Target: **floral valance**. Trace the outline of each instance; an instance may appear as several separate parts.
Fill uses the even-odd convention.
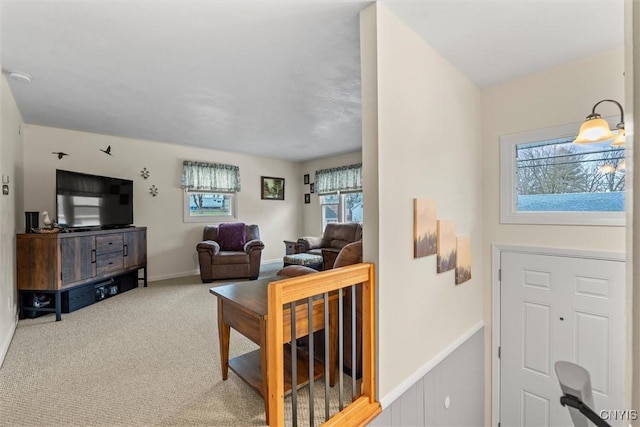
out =
[[[362,189],[362,164],[354,164],[346,166],[320,170],[315,172],[315,187],[318,194],[322,194],[333,193],[337,191],[358,191]]]
[[[184,161],[183,165],[182,188],[186,190],[195,190],[225,192],[236,192],[240,191],[240,180],[239,167],[233,165],[188,161]]]

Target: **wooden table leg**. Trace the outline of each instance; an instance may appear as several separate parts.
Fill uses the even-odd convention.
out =
[[[269,424],[269,403],[268,382],[267,349],[267,323],[265,318],[260,323],[260,361],[261,365],[262,385],[262,392],[265,410],[266,424]]]
[[[223,314],[224,310],[224,303],[222,298],[218,298],[218,321],[219,341],[222,375],[222,379],[227,381],[229,366],[229,354],[230,332],[230,326],[224,322],[224,318]]]

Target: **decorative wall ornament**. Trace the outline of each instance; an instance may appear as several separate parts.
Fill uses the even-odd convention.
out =
[[[314,193],[315,189],[315,185],[314,183],[310,183],[310,193]]]
[[[305,193],[304,196],[304,202],[305,204],[309,204],[310,202],[310,193]]]
[[[456,244],[455,225],[453,221],[449,220],[437,220],[437,272],[440,273],[454,269],[456,265]]]
[[[471,279],[471,241],[469,236],[457,236],[456,241],[456,245],[457,253],[456,257],[455,280],[456,285],[463,283]]]
[[[429,256],[437,253],[437,228],[436,205],[435,200],[418,199],[414,199],[414,258]]]
[[[104,152],[106,154],[111,156],[112,155],[111,152],[111,147],[110,145],[105,149],[100,149],[100,151]]]
[[[152,185],[149,190],[150,190],[149,192],[153,197],[157,196],[158,192],[158,188],[154,185]]]
[[[303,179],[303,183],[305,184],[309,184],[310,182],[310,178],[309,174],[304,174]]]
[[[64,156],[68,156],[69,154],[62,152],[52,152],[52,154],[56,154],[58,158],[58,159],[62,159]]]
[[[141,169],[140,176],[144,179],[148,179],[150,175],[150,172],[144,167],[142,171]]]

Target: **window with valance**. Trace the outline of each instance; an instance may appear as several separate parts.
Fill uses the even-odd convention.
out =
[[[316,171],[315,178],[315,187],[319,196],[319,202],[321,211],[322,225],[322,231],[330,222],[362,222],[363,218],[362,175],[362,164],[355,164]]]
[[[233,165],[190,161],[183,161],[182,187],[184,191],[184,222],[225,222],[237,220],[237,192],[241,190],[239,168]]]
[[[358,191],[362,191],[362,164],[356,164],[333,168],[316,171],[315,176],[315,187],[319,195],[339,192]]]

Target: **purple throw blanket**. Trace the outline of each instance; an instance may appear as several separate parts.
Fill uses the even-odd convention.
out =
[[[242,251],[246,242],[246,231],[245,224],[240,222],[235,223],[223,223],[218,226],[218,243],[220,246],[221,250],[232,251]]]

